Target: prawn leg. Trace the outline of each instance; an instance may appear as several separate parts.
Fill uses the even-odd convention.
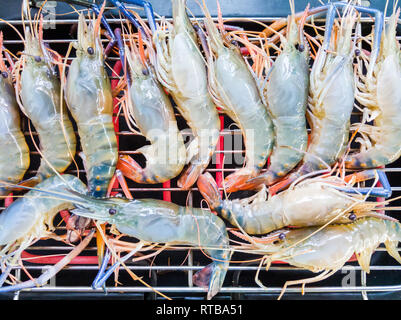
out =
[[[0,293],[19,291],[19,290],[32,288],[44,285],[62,269],[67,265],[68,265],[70,261],[79,255],[87,246],[93,237],[96,230],[93,229],[83,240],[80,244],[76,246],[73,250],[58,262],[58,263],[51,267],[44,273],[35,280],[31,280],[18,284],[12,286],[0,287]]]
[[[153,8],[150,2],[146,1],[138,0],[124,0],[123,2],[131,4],[137,5],[144,8],[148,21],[149,24],[152,32],[156,31],[157,27],[157,25],[155,19]],[[132,15],[126,8],[122,3],[121,1],[117,0],[108,0],[112,3],[119,8],[122,13],[132,22],[131,19]],[[133,24],[137,26],[135,23]]]
[[[132,13],[128,10],[122,2],[117,0],[109,0],[110,2],[114,4],[125,17],[140,31],[142,35],[145,35],[145,32],[143,28],[139,23]],[[156,24],[152,7],[150,3],[147,3],[151,6],[149,7],[149,11],[146,11],[149,23],[151,27],[152,32],[156,30]],[[140,6],[144,7],[144,4]]]
[[[0,287],[2,287],[8,276],[12,270],[12,266],[7,266],[4,271],[3,270],[0,276]]]
[[[99,288],[99,287],[103,286],[106,281],[117,268],[135,254],[143,247],[143,243],[138,243],[137,247],[127,254],[122,258],[114,264],[106,271],[104,266],[103,270],[99,270],[99,272],[95,279],[95,280],[92,284],[92,288],[95,289]],[[105,256],[104,261],[103,259],[102,265],[107,265],[108,261],[109,261],[110,257]],[[107,260],[105,259],[108,258]]]
[[[136,0],[127,0],[123,1],[115,0],[107,0],[112,4],[118,8],[120,12],[124,14],[130,21],[136,27],[142,30],[142,28],[134,17],[131,13],[125,6],[122,2],[133,4],[144,8],[147,17],[151,28],[152,32],[156,30],[157,26],[155,20],[153,8],[150,2],[146,1]],[[55,0],[61,2],[65,2],[71,4],[82,6],[90,8],[97,14],[100,12],[99,5],[94,2],[92,2],[85,0]],[[113,36],[111,30],[111,28],[109,28],[105,25],[112,38]],[[106,18],[102,18],[102,22],[103,20],[106,22]]]
[[[366,170],[355,174],[351,174],[345,177],[343,181],[348,182],[353,179],[357,179],[353,182],[360,182],[370,180],[376,178],[377,174],[382,187],[380,188],[376,187],[372,188],[350,188],[334,187],[346,193],[355,194],[368,194],[374,197],[382,197],[387,198],[391,197],[392,191],[387,176],[384,171],[380,170]],[[290,177],[289,180],[284,180],[269,188],[269,194],[273,195],[280,191],[281,191],[288,187],[295,180]]]
[[[111,256],[110,250],[107,247],[107,249],[104,256],[99,268],[99,270],[93,282],[92,283],[92,288],[95,289],[101,286],[103,285],[98,285],[99,282],[103,277],[107,268],[107,266],[110,260]]]
[[[281,299],[285,292],[288,286],[297,285],[302,284],[302,294],[304,294],[304,288],[306,284],[322,281],[322,280],[326,279],[334,274],[338,270],[326,270],[317,276],[311,278],[305,279],[300,280],[286,281],[279,296],[276,300],[281,300]]]
[[[347,193],[354,194],[361,194],[365,195],[369,194],[369,196],[376,197],[382,197],[387,198],[391,197],[392,193],[391,185],[388,180],[387,176],[384,171],[380,170],[368,170],[354,174],[349,175],[349,178],[346,177],[346,181],[356,177],[358,181],[364,181],[376,178],[378,175],[378,181],[383,187],[363,188],[344,188],[336,187],[337,189]]]

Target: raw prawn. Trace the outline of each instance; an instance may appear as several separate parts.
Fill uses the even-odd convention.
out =
[[[270,163],[267,171],[259,176],[250,180],[238,188],[243,189],[253,189],[262,184],[270,185],[282,178],[298,164],[305,155],[301,151],[306,151],[308,139],[305,114],[308,99],[309,81],[309,51],[305,42],[302,27],[308,13],[307,9],[298,27],[296,22],[294,13],[288,18],[289,22],[287,38],[282,37],[283,45],[283,50],[274,63],[270,73],[265,96],[275,129],[275,144],[270,159]]]
[[[103,49],[100,39],[100,30],[99,26],[101,14],[96,22],[92,21],[87,25],[83,14],[80,14],[78,25],[78,41],[76,45],[76,57],[70,65],[66,84],[66,99],[68,107],[78,126],[78,131],[82,147],[90,194],[96,197],[102,197],[106,195],[110,180],[114,174],[118,158],[117,142],[112,119],[113,106],[110,80],[104,68]]]
[[[189,165],[182,174],[178,181],[178,185],[184,189],[189,189],[196,181],[198,177],[207,167],[213,154],[219,138],[220,124],[217,110],[208,91],[206,65],[197,44],[197,37],[194,29],[186,13],[186,0],[172,0],[174,26],[170,26],[168,31],[159,29],[154,33],[153,38],[157,51],[156,60],[153,64],[161,84],[169,91],[176,104],[178,109],[187,122],[192,131],[194,138],[188,147],[187,161]]]
[[[352,29],[356,20],[356,14],[352,6],[348,8],[341,22],[334,48],[328,51],[328,46],[330,39],[332,24],[330,17],[334,17],[335,11],[334,7],[329,7],[325,36],[325,42],[319,50],[310,74],[309,107],[308,117],[312,128],[311,135],[311,140],[301,167],[298,171],[301,175],[314,171],[324,169],[333,164],[344,155],[348,143],[351,112],[354,105],[354,87],[355,89],[353,69],[354,45],[352,39]]]
[[[228,192],[237,190],[237,187],[257,175],[266,163],[269,156],[272,150],[274,141],[274,131],[272,122],[266,106],[263,104],[260,93],[255,80],[238,49],[224,38],[220,34],[204,4],[203,9],[206,16],[205,20],[205,24],[210,52],[208,59],[209,86],[216,105],[229,115],[239,127],[244,137],[245,148],[246,152],[245,159],[245,167],[225,178],[225,185]]]
[[[42,157],[39,169],[35,177],[31,178],[29,184],[35,184],[55,174],[55,172],[61,173],[65,171],[72,161],[76,150],[76,139],[72,124],[67,114],[66,109],[61,107],[65,100],[60,98],[60,82],[55,71],[54,58],[49,49],[45,47],[43,40],[42,19],[38,28],[25,29],[25,50],[20,60],[15,67],[17,101],[25,115],[31,120],[38,134],[40,142],[40,153]],[[21,66],[23,69],[20,75],[19,73]]]
[[[132,122],[147,139],[151,144],[136,150],[145,156],[146,160],[146,166],[144,169],[129,156],[125,155],[120,155],[119,161],[116,167],[127,177],[139,183],[161,183],[174,178],[180,174],[185,164],[186,158],[186,151],[182,136],[178,129],[173,108],[169,99],[159,82],[153,74],[153,70],[145,61],[141,61],[139,50],[131,39],[131,48],[125,45],[125,50],[127,58],[127,68],[130,81],[124,97],[126,118],[128,123]]]
[[[62,176],[55,175],[36,185],[35,190],[31,190],[22,197],[11,203],[0,215],[0,260],[13,264],[19,259],[19,254],[31,244],[36,239],[51,236],[54,229],[52,221],[57,213],[62,210],[66,210],[75,208],[68,196],[68,190],[74,190],[75,192],[86,193],[88,188],[75,176],[65,174]],[[52,196],[48,197],[40,191],[49,190],[62,193],[65,197],[61,198]],[[1,185],[8,186],[8,183],[1,183]]]
[[[2,151],[0,155],[0,180],[8,181],[12,183],[17,183],[21,181],[30,164],[29,148],[28,147],[20,127],[20,121],[19,108],[15,97],[15,93],[12,82],[11,75],[4,62],[3,57],[3,34],[0,33],[0,114],[0,148]],[[0,188],[0,196],[5,196],[10,192],[5,188]]]
[[[85,200],[75,202],[77,209],[72,210],[74,214],[112,224],[121,232],[125,234],[147,242],[174,244],[188,244],[202,249],[214,262],[194,275],[194,282],[200,286],[208,286],[208,299],[212,298],[220,289],[223,284],[231,255],[228,236],[224,222],[216,216],[202,209],[187,207],[182,207],[166,201],[150,199],[130,200],[121,198],[99,199],[91,199],[84,196],[79,196]]]
[[[130,200],[122,198],[108,198],[100,199],[86,195],[82,188],[76,188],[74,184],[71,189],[66,190],[66,192],[56,192],[51,190],[35,189],[44,197],[56,198],[68,203],[72,201],[76,209],[72,210],[75,215],[96,220],[100,223],[107,222],[114,225],[119,232],[146,242],[163,243],[174,245],[185,244],[198,247],[212,259],[212,263],[198,272],[194,276],[194,283],[200,286],[209,288],[207,298],[211,298],[218,293],[223,284],[228,267],[232,252],[225,224],[220,218],[209,212],[199,208],[183,207],[166,201],[151,199]]]
[[[400,12],[399,7],[392,15],[388,21],[381,40],[381,49],[377,61],[373,59],[374,55],[369,60],[368,70],[373,70],[365,75],[361,74],[362,70],[359,70],[359,76],[363,81],[358,83],[358,89],[356,93],[356,98],[365,108],[364,113],[369,117],[365,120],[370,121],[374,119],[373,125],[363,123],[359,125],[352,125],[363,136],[355,140],[361,144],[361,148],[359,152],[348,155],[345,160],[345,166],[352,169],[377,167],[386,165],[395,161],[400,157],[401,153],[401,94],[398,89],[401,85],[401,53],[396,34],[397,23]]]
[[[303,288],[306,284],[323,280],[332,275],[344,266],[345,263],[355,254],[362,269],[369,274],[371,257],[377,247],[383,242],[389,254],[401,264],[401,258],[397,249],[398,244],[401,240],[401,226],[399,222],[380,219],[372,217],[366,217],[349,224],[330,225],[321,230],[317,227],[313,227],[288,230],[284,230],[276,235],[276,239],[274,243],[264,244],[257,244],[257,251],[266,255],[266,262],[269,263],[274,260],[278,260],[286,262],[294,266],[306,269],[316,273],[323,272],[317,276],[312,278],[292,281],[287,281],[284,286],[279,298],[280,299],[289,285],[302,284]],[[263,286],[260,282],[259,285]]]
[[[327,223],[347,223],[365,215],[372,215],[371,210],[381,204],[377,202],[368,202],[362,194],[348,194],[339,188],[339,185],[329,179],[310,179],[267,199],[267,190],[264,188],[255,195],[249,198],[230,200],[222,200],[216,184],[211,175],[207,173],[198,178],[198,188],[212,209],[235,226],[239,227],[249,234],[264,234],[288,226],[306,227],[323,225]]]

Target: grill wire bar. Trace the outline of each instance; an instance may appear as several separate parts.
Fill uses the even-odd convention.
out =
[[[383,247],[379,247],[373,256],[370,274],[366,274],[355,262],[348,263],[331,278],[322,282],[305,286],[305,296],[301,296],[301,287],[288,287],[285,296],[300,299],[314,293],[327,298],[339,297],[346,294],[356,299],[365,299],[375,297],[375,293],[392,294],[397,297],[401,297],[401,266],[389,258]],[[145,280],[157,290],[172,297],[205,299],[205,289],[194,286],[192,282],[192,275],[208,263],[198,249],[168,250],[146,265],[128,264],[128,268],[144,277],[152,275]],[[258,287],[254,281],[257,265],[240,265],[231,263],[224,285],[216,299],[261,298],[276,299],[285,281],[313,276],[311,272],[291,267],[285,264],[275,264],[266,272],[261,272],[262,281],[268,289]],[[72,293],[87,297],[91,295],[106,296],[102,288],[92,289],[91,284],[98,270],[98,265],[68,265],[45,286],[16,292],[11,294],[0,295],[0,299],[23,299],[27,294],[37,299],[49,294],[66,297]],[[200,207],[202,198],[195,186],[189,191],[183,191],[178,188],[175,179],[169,184],[143,186],[129,181],[129,189],[136,198],[148,198],[165,199],[167,191],[171,201],[179,204]],[[245,150],[235,150],[227,147],[227,138],[241,134],[240,130],[230,127],[226,116],[220,112],[221,122],[225,127],[221,130],[219,147],[215,154],[216,158],[206,171],[215,176],[220,188],[223,177],[240,168],[223,167],[224,157],[228,155],[243,155]],[[44,39],[50,46],[61,54],[65,54],[68,44],[76,39],[66,37],[64,33],[77,23],[77,19],[56,19],[47,22],[55,25],[55,29],[44,30]],[[125,294],[138,294],[138,298],[161,299],[150,289],[136,283],[121,269],[120,274],[122,285],[114,286],[113,278],[108,280],[106,288],[107,293],[123,299]],[[124,115],[120,113],[118,134],[121,154],[136,155],[132,146],[142,142],[140,137],[129,131],[124,124]],[[72,248],[50,240],[40,240],[26,251],[46,255],[66,255]],[[382,170],[389,176],[393,196],[398,196],[401,191],[401,184],[397,178],[401,173],[401,161],[397,162]],[[17,48],[22,51],[23,45],[21,40],[16,38],[15,33],[1,21],[0,26],[4,27],[4,44],[8,49]],[[24,267],[35,276],[47,270],[49,266],[39,264],[29,263]],[[23,116],[22,126],[27,142],[31,139],[28,129],[28,120]],[[85,175],[82,166],[77,170],[71,166],[65,173]],[[24,275],[20,267],[15,267],[13,273],[16,278],[24,281]],[[264,22],[274,22],[278,17],[252,18]],[[97,248],[89,247],[84,251],[84,255],[94,255]],[[122,21],[117,18],[112,18],[107,22],[118,27]],[[119,58],[115,56],[110,56],[106,62],[112,66]],[[10,24],[21,28],[22,20],[11,20]],[[39,158],[38,152],[31,148],[31,159]],[[28,175],[34,176],[37,168],[31,166]],[[181,115],[176,112],[178,123],[183,122]],[[188,129],[183,139],[191,137],[191,133]],[[122,189],[114,187],[113,192],[121,193]],[[397,218],[398,211],[391,211],[391,215]],[[371,23],[371,20],[362,18],[362,23]],[[58,227],[59,232],[65,232],[65,227]],[[117,76],[110,76],[111,80],[118,80]],[[80,273],[79,281],[75,276]],[[35,131],[32,137],[36,137]]]

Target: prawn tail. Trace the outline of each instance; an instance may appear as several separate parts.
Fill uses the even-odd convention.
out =
[[[188,190],[198,179],[204,170],[204,166],[199,164],[191,163],[188,167],[181,175],[177,183],[179,187],[183,189],[184,190]]]
[[[36,176],[29,178],[20,182],[16,185],[12,187],[10,187],[7,189],[14,191],[20,191],[24,189],[19,187],[19,186],[24,187],[30,187],[30,188],[34,187],[42,181],[42,178],[39,176]]]
[[[245,190],[241,187],[245,186],[246,182],[255,177],[257,173],[255,171],[245,167],[227,177],[226,178],[224,182],[227,192],[233,192],[241,190]]]
[[[200,287],[208,288],[208,292],[207,297],[208,300],[212,299],[220,290],[223,284],[227,270],[227,267],[225,263],[219,263],[213,262],[205,267],[199,271],[193,276],[193,280],[194,284]]]
[[[222,201],[218,187],[216,183],[211,174],[207,172],[199,176],[197,183],[198,188],[200,192],[207,202],[211,208],[211,209],[215,210],[219,207],[220,207]]]
[[[116,165],[118,161],[118,146],[112,118],[109,114],[104,114],[97,117],[96,122],[85,124],[81,123],[78,128],[78,132],[81,139],[82,153],[79,154],[83,160],[88,182],[89,191],[91,196],[100,198],[105,197],[108,189],[109,184],[115,172]]]
[[[283,190],[287,188],[296,180],[302,175],[298,173],[300,172],[294,172],[294,173],[288,176],[288,177],[281,181],[269,187],[269,193],[270,195],[274,195]]]
[[[120,155],[117,164],[116,168],[121,171],[124,176],[136,182],[142,182],[142,172],[143,170],[141,166],[133,159],[130,156],[126,155]]]
[[[366,248],[366,249],[358,253],[356,253],[356,255],[358,262],[364,272],[365,271],[366,273],[370,273],[370,263],[372,255],[374,251],[374,249],[370,248]]]
[[[394,241],[389,241],[389,240],[385,242],[385,245],[386,249],[390,256],[392,256],[395,260],[401,264],[401,257],[398,251],[398,240]],[[401,240],[401,237],[398,239]]]
[[[267,172],[265,173],[260,175],[254,178],[252,178],[248,180],[242,185],[240,187],[241,190],[256,190],[260,189],[264,185],[268,186],[271,185],[281,178],[277,177],[278,176],[271,172]]]
[[[36,176],[29,178],[20,182],[17,184],[11,186],[3,187],[0,188],[0,196],[4,196],[9,194],[11,192],[20,192],[24,190],[24,187],[32,188],[39,184],[43,180],[41,176]]]
[[[398,244],[401,240],[401,226],[399,222],[390,221],[386,221],[385,220],[388,237],[388,239],[389,240],[385,241],[385,246],[390,256],[392,256],[395,260],[401,264],[401,257],[398,251]]]

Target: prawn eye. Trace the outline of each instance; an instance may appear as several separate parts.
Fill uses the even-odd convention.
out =
[[[237,41],[236,40],[232,40],[231,43],[232,44],[235,46],[238,46],[239,45]]]
[[[356,215],[352,213],[352,214],[349,215],[349,219],[352,221],[355,221],[356,219]]]
[[[8,78],[8,73],[6,72],[2,72],[1,74],[3,78]]]
[[[36,56],[35,55],[34,60],[39,63],[40,61],[41,63],[42,58],[40,56]]]
[[[112,208],[109,209],[109,214],[111,215],[115,215],[117,213],[116,209]]]
[[[149,75],[149,71],[146,69],[142,69],[142,73],[143,75],[148,76]]]
[[[285,233],[280,233],[278,236],[280,240],[284,240],[286,237]]]
[[[359,49],[355,49],[355,55],[358,56],[362,53],[361,52]]]
[[[94,49],[92,47],[88,47],[87,49],[87,53],[90,55],[93,55],[94,53]]]
[[[305,46],[302,44],[296,44],[295,47],[298,51],[303,52],[305,50]]]

